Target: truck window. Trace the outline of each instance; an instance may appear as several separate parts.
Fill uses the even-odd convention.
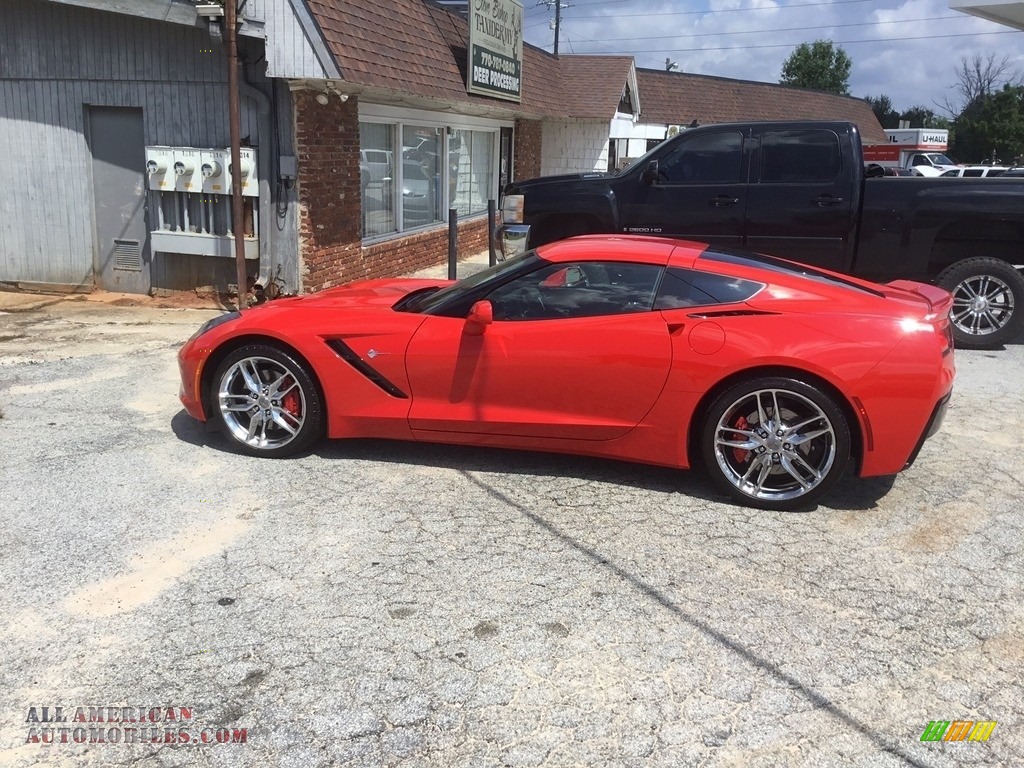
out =
[[[685,138],[659,161],[659,184],[687,184],[736,183],[741,181],[742,157],[742,135],[739,131],[703,134]]]
[[[800,129],[798,130],[766,131],[761,137],[761,182],[807,183],[830,181],[837,178],[842,168],[839,139],[833,131],[819,129]]]

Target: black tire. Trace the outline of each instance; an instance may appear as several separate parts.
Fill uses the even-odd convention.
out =
[[[849,461],[851,448],[850,428],[842,410],[833,397],[818,387],[797,379],[779,376],[752,378],[732,386],[717,397],[705,413],[701,428],[700,451],[705,467],[717,485],[740,503],[769,510],[788,511],[811,506],[830,491],[842,477]]]
[[[1016,338],[1024,328],[1024,278],[1010,263],[989,257],[977,257],[960,261],[950,266],[938,276],[937,283],[954,295],[954,303],[950,316],[955,346],[966,349],[989,349],[1000,346]]]
[[[250,455],[266,457],[283,457],[304,451],[324,434],[324,411],[319,389],[305,366],[289,354],[275,347],[255,343],[235,350],[220,363],[210,383],[209,400],[214,417],[223,434],[236,449]]]

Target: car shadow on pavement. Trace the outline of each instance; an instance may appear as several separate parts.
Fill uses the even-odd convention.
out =
[[[584,456],[504,449],[377,439],[346,439],[342,440],[323,440],[303,455],[314,455],[326,460],[359,460],[476,472],[545,477],[565,477],[583,481],[609,483],[658,493],[680,493],[692,498],[717,503],[732,503],[726,495],[717,491],[700,469],[690,471]],[[825,507],[846,511],[869,510],[878,507],[878,500],[891,490],[895,477],[860,479],[849,473],[827,498]],[[195,420],[182,409],[172,418],[171,429],[181,441],[230,454],[237,454],[219,432]],[[806,512],[821,508],[816,506],[799,511]]]

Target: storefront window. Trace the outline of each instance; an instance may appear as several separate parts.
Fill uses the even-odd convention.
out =
[[[394,131],[392,126],[382,124],[360,123],[360,171],[364,237],[378,236],[398,231],[394,205],[393,184],[395,170]]]
[[[360,122],[360,167],[364,238],[375,238],[447,221],[447,208],[454,207],[461,218],[486,212],[488,199],[494,196],[497,185],[494,162],[497,132],[452,129],[442,126],[426,126],[417,124]]]
[[[402,222],[404,230],[440,221],[441,202],[440,197],[443,186],[441,158],[442,151],[441,138],[437,128],[405,125],[402,129],[403,133],[402,168]]]
[[[477,213],[486,212],[488,199],[494,195],[493,189],[494,169],[493,165],[495,134],[490,132],[462,130],[456,130],[449,141],[449,184],[451,205],[458,210],[460,217]]]

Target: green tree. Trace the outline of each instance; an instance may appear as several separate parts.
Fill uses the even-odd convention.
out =
[[[899,126],[900,114],[894,109],[890,98],[884,94],[877,97],[867,96],[863,98],[871,107],[876,117],[883,128],[896,128]]]
[[[1001,90],[976,96],[955,121],[955,135],[951,151],[962,161],[975,162],[989,161],[997,159],[1007,164],[1024,153],[1024,86],[1006,84]]]
[[[852,66],[852,61],[846,52],[829,41],[818,40],[811,44],[803,43],[799,45],[783,64],[780,84],[809,88],[841,95],[849,95],[849,79]]]
[[[947,129],[950,127],[950,121],[943,117],[936,115],[932,109],[919,105],[915,105],[905,111],[900,115],[900,119],[909,122],[911,128],[924,128]]]

